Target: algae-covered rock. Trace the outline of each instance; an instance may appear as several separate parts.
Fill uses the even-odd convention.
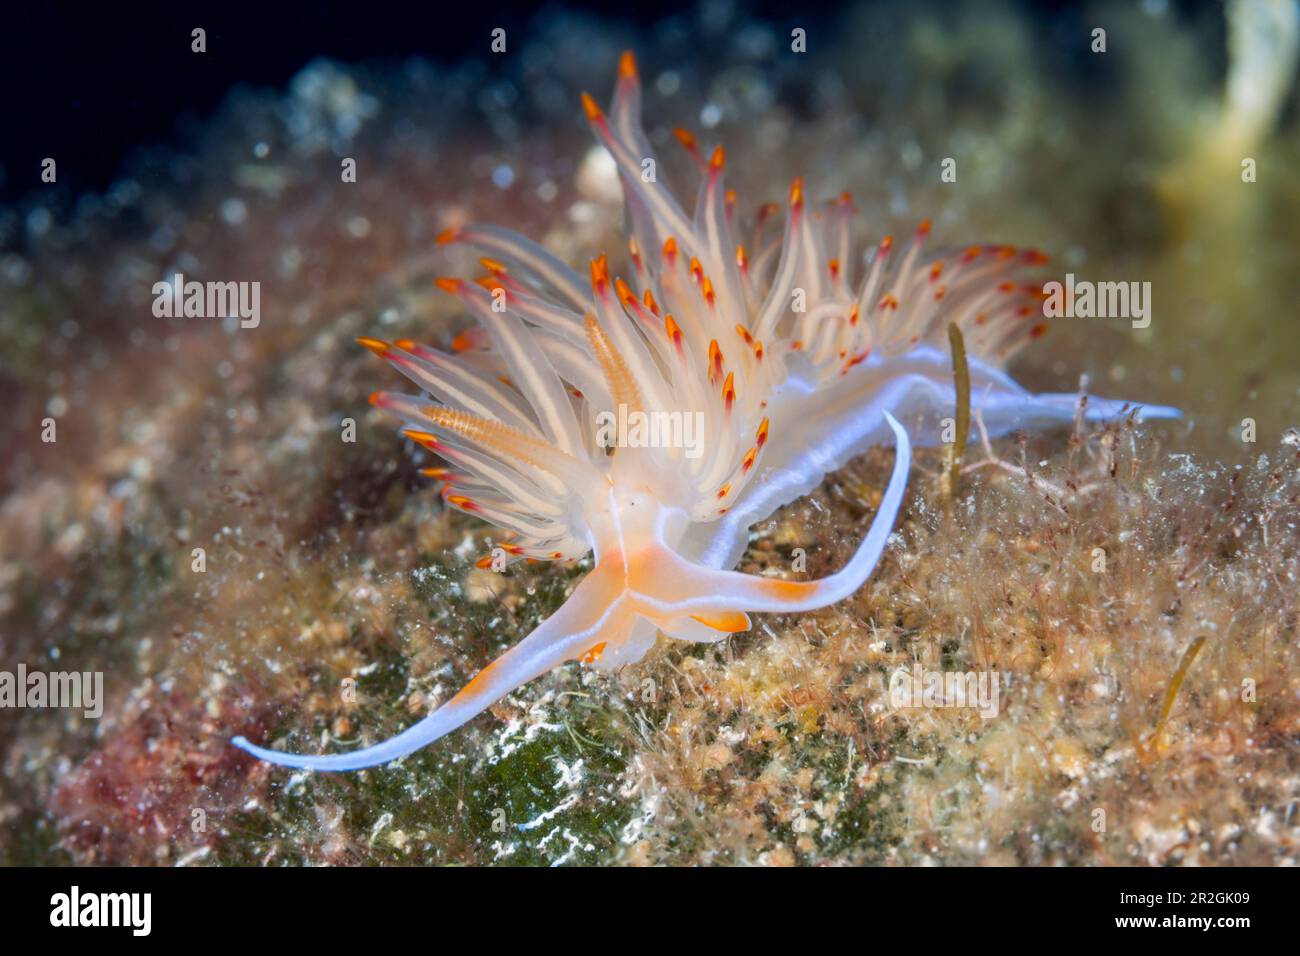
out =
[[[622,23],[552,10],[500,61],[311,62],[284,90],[235,89],[218,113],[137,160],[105,195],[51,210],[38,193],[0,212],[0,378],[9,397],[0,430],[0,657],[4,668],[103,674],[102,716],[70,708],[0,708],[0,862],[26,864],[1276,864],[1295,861],[1300,771],[1300,646],[1296,632],[1300,534],[1300,337],[1293,316],[1300,206],[1295,104],[1294,53],[1237,37],[1226,65],[1210,55],[1229,35],[1218,17],[1185,17],[1158,4],[1099,6],[1110,49],[1094,54],[1089,24],[978,3],[844,9],[815,19],[806,54],[792,52],[787,28],[713,3],[637,36],[650,134],[675,182],[691,182],[691,158],[670,152],[675,125],[724,144],[738,193],[757,206],[802,174],[818,198],[853,190],[860,239],[909,230],[927,216],[947,242],[1002,241],[1049,251],[1056,274],[1152,283],[1151,324],[1066,318],[1016,360],[1018,380],[1046,391],[1113,392],[1186,410],[1180,423],[1086,425],[971,444],[954,501],[941,493],[942,451],[919,452],[898,528],[873,579],[846,602],[807,615],[755,615],[753,629],[714,646],[666,643],[613,677],[570,665],[530,683],[454,734],[396,764],[338,776],[274,769],[229,746],[236,734],[295,751],[326,752],[376,742],[415,722],[561,605],[590,563],[475,567],[500,542],[491,526],[447,509],[421,471],[435,462],[366,399],[389,381],[355,336],[414,337],[446,348],[468,321],[430,278],[478,267],[436,237],[471,220],[509,224],[573,263],[623,246],[615,176],[583,128],[578,92],[606,90],[627,35]],[[874,449],[756,527],[741,569],[782,577],[799,558],[817,575],[841,566],[878,509],[893,453]],[[259,321],[158,316],[152,287],[177,275],[260,281]],[[924,695],[926,673],[991,679],[974,707]],[[1272,100],[1234,124],[1241,74],[1266,77]],[[1218,122],[1255,155],[1254,180],[1205,138]]]

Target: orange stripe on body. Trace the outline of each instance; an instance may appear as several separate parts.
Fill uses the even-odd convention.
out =
[[[747,615],[742,612],[730,612],[724,611],[705,615],[691,615],[692,619],[712,629],[728,633],[737,633],[750,629],[751,623]]]

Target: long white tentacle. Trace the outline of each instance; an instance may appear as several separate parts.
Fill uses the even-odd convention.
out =
[[[597,571],[590,573],[579,585],[566,603],[518,644],[487,667],[449,701],[407,730],[374,746],[350,753],[317,756],[293,754],[256,746],[243,737],[234,738],[233,743],[250,754],[280,766],[325,771],[350,771],[394,761],[426,746],[469,721],[510,692],[568,660],[576,659],[598,642],[618,642],[635,621],[618,592],[614,574]]]

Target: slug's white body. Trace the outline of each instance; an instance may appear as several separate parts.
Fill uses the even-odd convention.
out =
[[[407,435],[446,459],[454,469],[434,469],[449,504],[490,521],[512,535],[507,551],[516,558],[576,559],[592,551],[595,566],[560,609],[429,716],[397,737],[353,753],[311,757],[270,751],[237,737],[237,746],[276,764],[320,770],[354,770],[402,757],[457,728],[512,690],[567,660],[611,670],[641,658],[661,632],[679,640],[715,641],[751,626],[746,612],[795,612],[839,602],[863,584],[879,560],[904,497],[911,447],[900,419],[927,442],[938,441],[940,419],[956,406],[949,357],[937,345],[951,321],[961,326],[970,355],[971,401],[991,434],[1073,420],[1076,396],[1029,394],[1000,370],[1008,355],[1041,331],[1038,287],[1013,280],[1018,271],[1045,259],[1002,246],[979,246],[922,262],[927,223],[898,262],[888,238],[880,244],[857,291],[849,286],[849,197],[807,210],[800,180],[793,185],[784,236],[767,238],[757,226],[754,261],[736,240],[732,196],[724,189],[721,147],[705,162],[688,133],[678,133],[704,175],[693,218],[686,215],[663,184],[642,179],[642,160],[653,156],[640,124],[640,91],[634,60],[625,54],[608,118],[584,95],[586,115],[621,171],[626,200],[632,285],[610,277],[604,256],[591,263],[591,285],[535,244],[502,228],[476,225],[442,237],[483,249],[489,275],[477,283],[443,278],[437,284],[463,299],[483,327],[456,356],[408,341],[361,340],[441,402],[388,392],[371,399],[404,419]],[[744,551],[751,525],[816,487],[824,475],[875,443],[896,446],[895,465],[875,520],[852,560],[834,576],[809,582],[761,578],[729,570]],[[617,411],[699,416],[700,448],[627,445],[610,452],[597,442],[599,416]],[[1118,415],[1128,406],[1095,398],[1086,409],[1090,420]],[[1146,417],[1176,417],[1173,408],[1145,408]]]

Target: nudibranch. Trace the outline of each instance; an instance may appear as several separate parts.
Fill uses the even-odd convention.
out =
[[[378,392],[371,401],[404,421],[403,433],[448,463],[426,473],[442,480],[445,503],[491,523],[508,534],[499,557],[569,562],[593,553],[592,568],[557,611],[424,719],[391,739],[354,752],[315,756],[268,750],[237,737],[235,743],[258,758],[289,767],[339,772],[374,766],[408,755],[466,723],[500,698],[558,665],[575,660],[610,672],[643,657],[660,632],[678,640],[713,643],[750,627],[748,612],[801,612],[823,607],[850,596],[867,580],[884,551],[904,497],[911,460],[909,434],[934,445],[956,402],[945,332],[952,321],[962,329],[969,359],[972,405],[991,435],[1074,420],[1076,394],[1031,394],[1002,371],[1008,357],[1041,332],[1041,285],[1026,281],[1026,271],[1046,261],[1039,252],[985,244],[927,256],[928,223],[901,249],[887,236],[868,258],[855,289],[850,235],[851,197],[811,204],[799,179],[792,184],[782,235],[768,206],[755,218],[749,247],[741,243],[734,193],[724,187],[725,154],[720,146],[706,157],[689,131],[676,131],[703,180],[690,216],[656,176],[643,174],[654,154],[641,124],[641,91],[634,57],[623,54],[608,114],[583,93],[585,117],[619,169],[624,193],[628,251],[626,279],[612,275],[605,255],[590,262],[590,282],[538,245],[505,228],[479,224],[447,231],[438,241],[468,244],[484,255],[485,278],[436,280],[475,316],[479,328],[458,338],[451,353],[407,340],[359,340],[422,388],[422,395]],[[895,446],[892,472],[873,522],[855,553],[839,571],[819,580],[785,580],[734,572],[753,524],[816,487],[825,475],[877,442]],[[613,447],[598,438],[600,416],[617,411],[628,419],[699,423],[698,447],[630,440]],[[1131,411],[1127,403],[1092,399],[1085,412],[1094,421]],[[1176,417],[1174,408],[1145,407],[1145,417]]]

